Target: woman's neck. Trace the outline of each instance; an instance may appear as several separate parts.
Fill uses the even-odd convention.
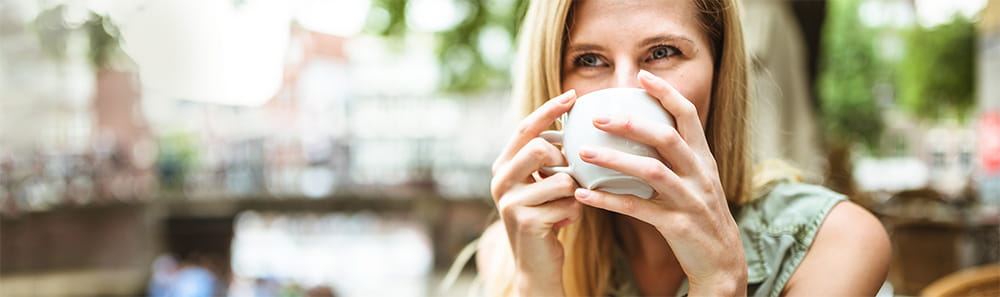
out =
[[[621,246],[628,259],[638,286],[644,295],[674,295],[682,280],[684,275],[679,263],[667,242],[656,228],[649,224],[625,215],[615,215],[617,233],[620,234]]]

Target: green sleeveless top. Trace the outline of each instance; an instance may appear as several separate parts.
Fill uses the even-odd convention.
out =
[[[819,186],[787,181],[776,184],[766,195],[740,207],[735,216],[741,237],[748,268],[748,296],[778,296],[791,276],[806,254],[820,226],[833,206],[839,202],[845,200],[844,196]],[[619,248],[614,254],[615,265],[613,269],[611,290],[608,296],[637,296],[639,293],[626,257]],[[689,290],[685,279],[676,296],[685,296]]]

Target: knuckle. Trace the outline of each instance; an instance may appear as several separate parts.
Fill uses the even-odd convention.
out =
[[[665,146],[670,146],[670,147],[678,145],[680,141],[680,139],[679,135],[676,130],[672,129],[666,129],[665,133],[661,140]]]
[[[497,208],[500,215],[506,219],[516,219],[516,213],[515,209],[517,208],[508,201],[501,199],[498,203]]]
[[[721,190],[717,184],[707,179],[701,182],[701,190],[709,197],[715,197],[719,195]]]
[[[636,209],[636,201],[633,199],[622,199],[622,211],[629,214],[633,213]]]
[[[678,237],[687,238],[693,233],[693,228],[688,220],[678,220],[682,223],[675,225],[671,227],[678,236]]]
[[[523,216],[516,218],[516,219],[519,225],[526,226],[535,226],[540,225],[543,223],[541,219],[535,216]]]
[[[680,113],[685,116],[693,116],[697,114],[697,111],[694,104],[690,101],[686,100],[682,100],[679,110]]]
[[[623,117],[622,120],[621,126],[623,130],[628,131],[634,131],[635,127],[634,126],[634,120],[629,117]]]
[[[532,126],[531,126],[529,121],[525,121],[520,123],[516,129],[516,135],[522,138],[531,137],[533,137],[532,132]]]
[[[541,147],[534,146],[525,152],[528,160],[531,161],[537,162],[538,161],[544,160],[546,157],[547,153],[545,149]]]
[[[533,138],[528,144],[525,148],[526,152],[525,152],[531,159],[536,160],[543,159],[548,154],[548,150],[543,143],[545,141],[538,138]]]
[[[695,203],[693,207],[695,212],[696,213],[707,216],[711,214],[711,208],[708,203],[701,201],[697,202],[699,203]]]
[[[707,193],[712,194],[716,193],[715,187],[715,183],[708,179],[704,179],[700,181],[700,185],[701,189]]]
[[[553,176],[558,178],[558,182],[562,189],[568,190],[568,191],[572,192],[576,187],[576,183],[572,176],[568,174],[564,173],[557,173],[557,174]]]
[[[657,164],[650,164],[645,166],[642,172],[645,178],[651,181],[661,181],[667,179],[667,173],[664,166],[661,166]]]
[[[573,196],[575,191],[577,187],[576,183],[574,180],[570,179],[571,180],[564,184],[563,188],[563,192],[566,197],[570,197]]]

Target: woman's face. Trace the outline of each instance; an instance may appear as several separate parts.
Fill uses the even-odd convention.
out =
[[[645,70],[666,80],[696,106],[703,125],[706,120],[712,92],[713,68],[713,58],[707,34],[701,30],[696,9],[691,1],[661,0],[642,0],[630,1],[608,0],[575,1],[571,26],[562,62],[562,82],[563,92],[573,88],[581,95],[601,89],[617,87],[640,88],[637,76],[640,69]]]

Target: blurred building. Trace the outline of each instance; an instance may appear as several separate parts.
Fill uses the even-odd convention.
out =
[[[303,1],[297,9],[280,2],[238,1],[155,0],[104,11],[121,24],[125,47],[109,67],[94,67],[89,51],[87,19],[94,12],[70,4],[55,8],[43,2],[17,1],[0,3],[0,244],[0,296],[133,296],[147,291],[155,259],[171,259],[210,270],[232,296],[298,294],[312,291],[347,296],[394,295],[437,296],[432,283],[466,243],[476,238],[495,213],[489,197],[490,167],[516,122],[507,91],[499,89],[478,93],[440,93],[434,33],[421,31],[393,39],[339,31],[320,21],[330,19],[366,20],[369,1]],[[944,271],[923,269],[930,255],[948,269],[983,261],[954,251],[995,245],[995,241],[962,245],[991,231],[996,221],[966,229],[963,209],[971,175],[980,173],[979,192],[985,201],[995,201],[996,173],[988,140],[997,108],[1000,32],[995,0],[983,16],[980,68],[981,129],[975,134],[967,127],[908,126],[902,118],[895,131],[919,149],[892,171],[877,163],[864,179],[886,201],[903,201],[880,214],[884,217],[918,214],[895,232],[899,249],[918,276],[900,274],[898,282],[920,287]],[[753,58],[755,158],[782,158],[805,170],[809,179],[817,182],[824,163],[812,89],[825,1],[749,0],[745,2],[747,47]],[[373,10],[371,19],[388,18],[386,10]],[[934,134],[939,141],[922,141],[924,134]]]
[[[46,45],[25,24],[33,22],[34,4],[2,10],[0,77],[4,100],[0,100],[0,232],[4,236],[0,244],[0,296],[79,296],[134,295],[145,291],[152,261],[167,252],[178,256],[181,262],[205,266],[226,286],[232,281],[235,294],[259,289],[292,290],[296,286],[319,286],[349,296],[386,292],[383,283],[405,279],[411,284],[397,292],[425,296],[435,272],[488,222],[489,167],[513,123],[506,93],[438,94],[432,39],[418,36],[405,41],[414,51],[395,53],[391,42],[369,37],[341,37],[289,23],[279,88],[258,106],[207,100],[198,94],[213,94],[204,83],[218,81],[204,76],[193,62],[208,54],[198,52],[199,36],[150,35],[172,40],[179,51],[158,54],[147,52],[166,45],[133,40],[133,56],[120,56],[123,62],[99,71],[87,64],[83,26],[56,27],[50,32],[70,41],[65,60],[45,56]],[[147,6],[126,33],[144,35],[140,29],[173,19],[179,10],[155,16]],[[62,26],[67,15],[58,9],[50,22]],[[393,265],[355,262],[367,260],[391,261]],[[279,253],[272,258],[249,256],[258,253]],[[251,249],[267,245],[281,247],[264,251]],[[137,71],[133,59],[148,67]],[[178,32],[195,28],[182,23]],[[147,58],[161,60],[149,65]]]

